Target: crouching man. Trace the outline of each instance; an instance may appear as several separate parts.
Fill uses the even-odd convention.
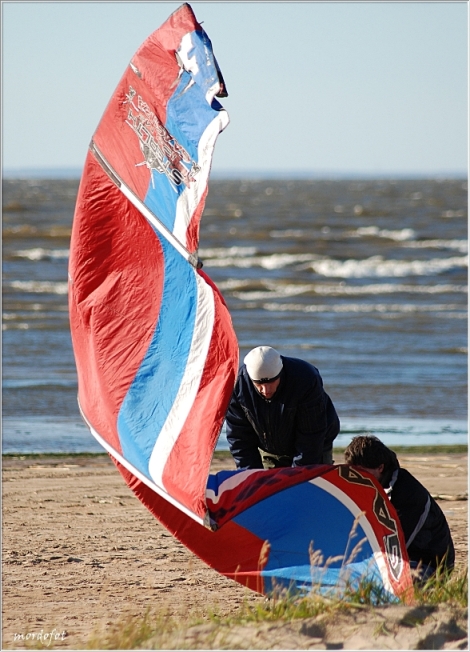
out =
[[[323,387],[323,382],[318,369],[304,360],[282,356],[270,346],[258,346],[248,353],[240,370],[226,417],[227,440],[238,469],[253,469],[301,466],[312,464],[333,464],[333,442],[340,430],[340,424],[334,405]]]
[[[373,475],[381,484],[398,514],[404,535],[411,568],[419,571],[418,579],[424,581],[433,575],[439,566],[453,569],[455,556],[454,547],[449,527],[443,512],[427,490],[414,476],[405,469],[400,467],[396,454],[374,436],[359,436],[354,438],[348,446],[344,455],[346,463],[359,467]]]

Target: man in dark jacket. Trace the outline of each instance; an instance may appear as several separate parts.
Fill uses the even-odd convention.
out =
[[[433,575],[439,565],[443,565],[449,569],[453,568],[455,555],[453,543],[449,527],[443,512],[424,486],[405,469],[400,467],[396,454],[382,443],[376,436],[358,436],[353,439],[346,449],[344,455],[346,463],[357,466],[370,473],[377,479],[384,489],[396,510],[403,530],[411,568],[418,569],[417,580],[424,580]]]
[[[240,370],[226,417],[226,433],[231,452],[239,469],[272,468],[313,464],[333,464],[332,451],[333,441],[339,432],[339,420],[330,397],[325,392],[319,371],[312,365],[299,359],[282,356],[270,346],[259,346],[248,353]]]

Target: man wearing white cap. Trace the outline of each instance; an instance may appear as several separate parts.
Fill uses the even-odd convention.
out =
[[[258,346],[248,353],[240,370],[226,417],[227,439],[238,469],[272,468],[313,464],[333,464],[332,452],[333,441],[339,433],[340,425],[334,405],[326,392],[318,369],[304,360],[282,356],[270,346]]]

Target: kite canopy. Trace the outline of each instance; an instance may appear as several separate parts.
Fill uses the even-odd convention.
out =
[[[214,98],[224,90],[209,40],[188,5],[184,5],[144,42],[132,59],[112,97],[91,142],[80,185],[73,225],[69,270],[71,331],[78,373],[80,410],[95,436],[112,455],[144,482],[202,521],[206,517],[205,490],[210,463],[234,383],[238,365],[238,346],[229,314],[218,289],[197,266],[199,221],[203,210],[215,139],[228,122],[228,115]]]
[[[219,133],[228,125],[228,115],[216,99],[227,94],[209,39],[186,3],[143,43],[129,64],[91,140],[78,193],[72,233],[69,272],[69,302],[71,331],[78,376],[78,402],[84,419],[139,499],[177,538],[219,572],[255,590],[268,594],[278,587],[301,589],[340,587],[341,592],[362,576],[374,581],[392,598],[406,593],[412,585],[403,537],[395,511],[373,478],[346,467],[314,466],[302,468],[208,473],[238,371],[238,346],[228,310],[218,289],[201,268],[197,256],[200,220],[204,207],[214,146]]]

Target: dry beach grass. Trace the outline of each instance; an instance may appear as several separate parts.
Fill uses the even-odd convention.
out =
[[[72,456],[3,457],[3,649],[46,647],[61,649],[84,649],[90,647],[149,647],[173,649],[468,649],[465,611],[451,602],[436,606],[357,608],[298,619],[278,620],[237,620],[236,615],[264,605],[264,598],[242,587],[210,569],[172,537],[135,498],[106,456]],[[463,573],[467,566],[467,465],[467,453],[401,454],[398,459],[438,498],[451,527],[456,548],[456,575]],[[212,472],[233,467],[230,458],[215,455]],[[159,637],[153,633],[157,622],[161,624]],[[146,635],[138,642],[135,633]]]

